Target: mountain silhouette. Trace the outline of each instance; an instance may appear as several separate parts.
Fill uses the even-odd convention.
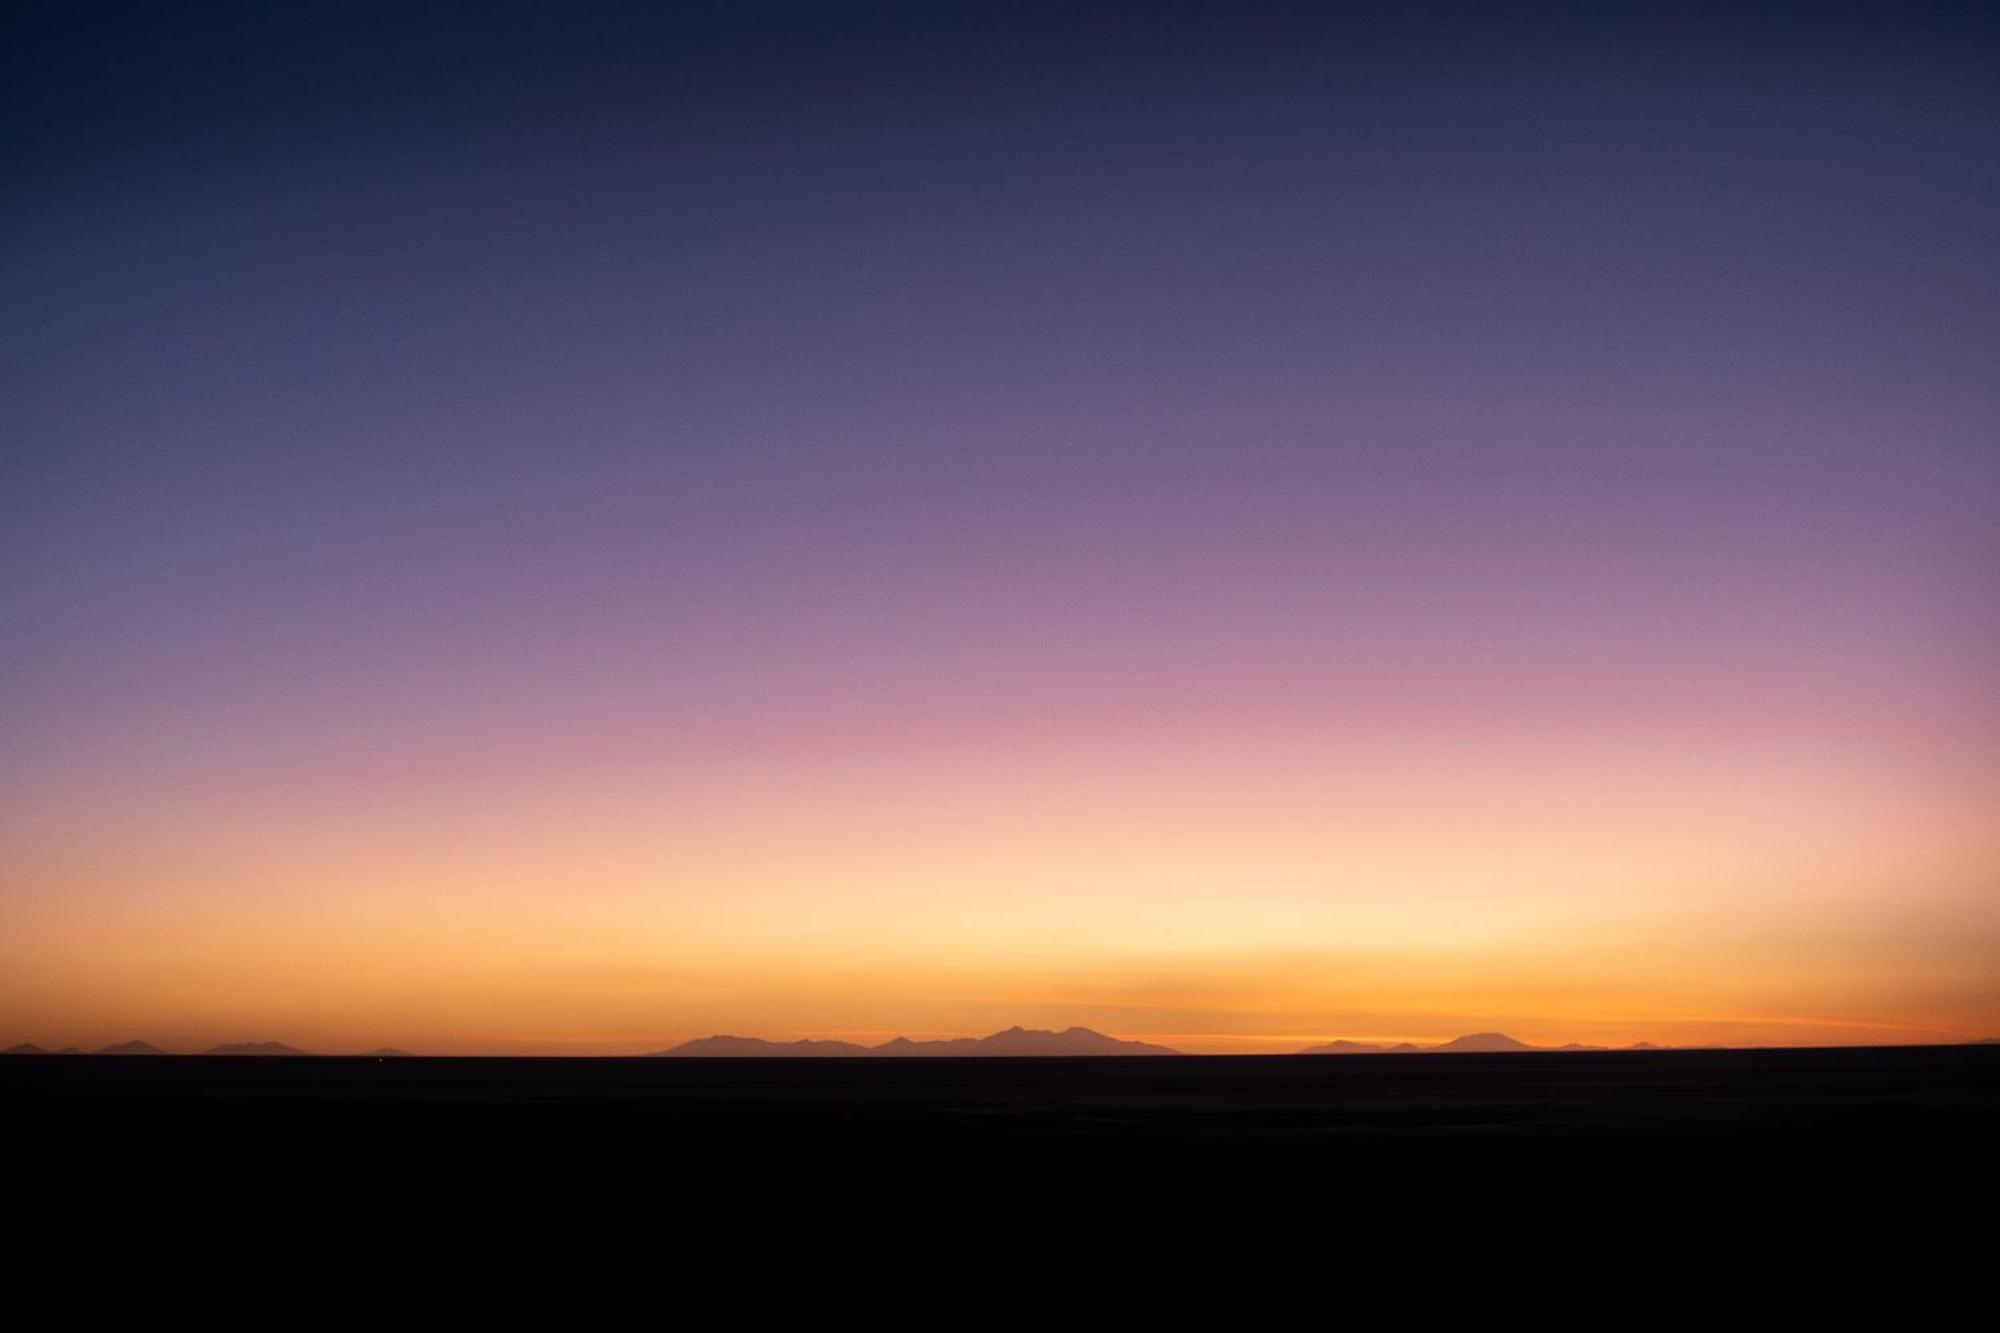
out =
[[[362,1053],[363,1057],[382,1058],[412,1058],[412,1053],[401,1049],[384,1047],[371,1050]]]
[[[46,1055],[48,1051],[30,1042],[18,1044],[0,1051],[0,1055]]]
[[[1636,1051],[1654,1051],[1663,1049],[1662,1047],[1653,1043],[1645,1041],[1641,1041],[1632,1044],[1628,1049]]]
[[[1608,1048],[1598,1045],[1570,1042],[1554,1049],[1558,1051],[1602,1051]]]
[[[1087,1028],[1073,1027],[1060,1032],[1013,1027],[984,1037],[918,1041],[901,1036],[873,1047],[848,1042],[807,1040],[777,1043],[758,1038],[719,1035],[692,1040],[653,1054],[661,1056],[730,1057],[784,1057],[1035,1056],[1174,1055],[1180,1053],[1164,1046],[1114,1038]]]
[[[1339,1040],[1299,1051],[1300,1055],[1342,1055],[1424,1053],[1492,1053],[1540,1050],[1501,1033],[1489,1032],[1461,1036],[1437,1046],[1425,1047],[1406,1042],[1388,1046],[1344,1040]],[[1573,1043],[1557,1049],[1576,1051],[1605,1049]]]
[[[1502,1033],[1488,1032],[1462,1036],[1435,1047],[1428,1048],[1428,1053],[1499,1053],[1532,1051],[1537,1049]]]
[[[148,1042],[139,1039],[107,1046],[97,1053],[103,1055],[135,1056],[144,1055],[159,1055],[166,1054],[161,1049]]]
[[[983,1037],[920,1041],[899,1037],[870,1049],[870,1054],[881,1056],[1141,1056],[1176,1055],[1181,1052],[1156,1044],[1119,1039],[1076,1025],[1060,1032],[1015,1026]]]
[[[764,1039],[723,1034],[694,1039],[652,1054],[656,1056],[733,1057],[847,1057],[866,1055],[869,1049],[853,1042],[805,1040],[787,1042],[772,1042]]]
[[[300,1056],[306,1053],[290,1046],[275,1041],[224,1043],[211,1048],[203,1054],[211,1056]]]

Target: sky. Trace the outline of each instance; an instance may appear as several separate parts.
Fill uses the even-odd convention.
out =
[[[0,747],[0,1044],[280,1040],[315,1050],[626,1054],[713,1032],[876,1040],[1077,1024],[1215,1054],[1502,1029],[1528,1042],[1806,1044],[1952,1041],[2000,1032],[2000,17],[1990,5],[546,4],[14,3],[0,18]]]

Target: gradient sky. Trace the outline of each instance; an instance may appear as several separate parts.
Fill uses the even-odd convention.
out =
[[[1991,5],[483,4],[100,4],[8,3],[0,48],[0,1045],[277,1039],[316,1050],[635,1052],[714,1030],[873,1039],[1075,1024],[1216,1052],[1504,1029],[1528,1041],[1881,1042],[2000,1034],[2000,19]]]

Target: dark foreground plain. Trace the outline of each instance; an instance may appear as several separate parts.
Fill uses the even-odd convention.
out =
[[[1751,1281],[1768,1287],[1965,1282],[1991,1263],[2000,1109],[2000,1047],[1362,1057],[852,1060],[206,1058],[26,1057],[0,1062],[17,1216],[33,1219],[32,1243],[247,1281],[323,1282],[330,1273],[456,1275],[488,1289],[536,1273],[746,1296],[825,1282],[886,1297],[1011,1290],[1053,1275],[1157,1296],[1203,1282],[1317,1294],[1472,1286],[1534,1292]]]

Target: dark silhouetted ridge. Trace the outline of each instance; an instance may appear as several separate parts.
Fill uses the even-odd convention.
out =
[[[967,1057],[1130,1056],[1177,1055],[1177,1050],[1155,1044],[1119,1039],[1082,1027],[1072,1027],[1059,1032],[1013,1027],[983,1037],[918,1041],[899,1036],[871,1048],[843,1041],[770,1042],[759,1038],[719,1035],[692,1040],[654,1054],[662,1056],[729,1057],[912,1057]]]
[[[159,1055],[166,1054],[161,1049],[148,1042],[140,1040],[134,1040],[105,1047],[97,1054],[126,1056],[143,1055]]]
[[[1501,1033],[1489,1032],[1461,1036],[1437,1046],[1425,1047],[1406,1042],[1388,1046],[1345,1040],[1340,1040],[1304,1049],[1298,1055],[1352,1055],[1418,1053],[1496,1053],[1540,1050]],[[1605,1048],[1572,1043],[1555,1049],[1577,1051],[1600,1050]]]
[[[225,1043],[211,1048],[203,1054],[213,1056],[300,1056],[307,1053],[282,1043],[273,1041],[260,1042]]]
[[[728,1057],[848,1057],[868,1054],[867,1048],[857,1044],[838,1041],[803,1040],[788,1042],[773,1042],[759,1038],[724,1034],[691,1040],[653,1054],[657,1056]]]
[[[0,1051],[0,1055],[44,1055],[50,1053],[32,1042],[18,1044]]]
[[[1443,1044],[1429,1049],[1429,1053],[1499,1053],[1532,1051],[1537,1049],[1502,1033],[1488,1032],[1461,1036]]]
[[[869,1053],[884,1056],[1013,1056],[1036,1057],[1061,1056],[1147,1056],[1176,1055],[1181,1052],[1161,1045],[1115,1038],[1088,1028],[1076,1026],[1057,1032],[1015,1026],[985,1037],[916,1041],[900,1037],[873,1048]]]

